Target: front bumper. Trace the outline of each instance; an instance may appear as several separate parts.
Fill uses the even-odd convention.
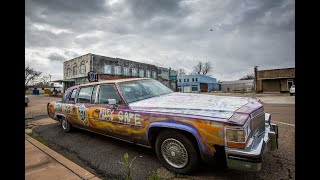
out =
[[[265,133],[261,134],[262,135],[255,137],[251,137],[248,141],[248,146],[244,149],[229,148],[227,147],[225,148],[226,152],[226,156],[227,164],[228,168],[237,170],[246,171],[259,171],[261,168],[262,156],[265,152],[274,150],[278,149],[278,126],[270,122],[271,121],[271,117],[269,113],[265,113]]]

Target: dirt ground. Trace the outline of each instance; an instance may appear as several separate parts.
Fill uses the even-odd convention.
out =
[[[25,118],[28,119],[37,118],[35,117],[43,116],[47,115],[47,103],[51,102],[52,101],[61,100],[61,98],[59,97],[50,97],[49,95],[43,94],[45,95],[27,95],[30,101],[27,107],[25,107]]]

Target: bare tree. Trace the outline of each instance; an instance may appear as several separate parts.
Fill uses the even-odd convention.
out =
[[[186,75],[185,70],[182,68],[181,68],[177,70],[177,74],[178,76],[185,75]]]
[[[238,80],[250,80],[255,78],[254,74],[249,74],[245,76],[244,76]]]
[[[211,63],[210,62],[206,62],[203,67],[202,70],[202,74],[205,75],[211,71],[212,69],[213,68]]]
[[[200,74],[202,72],[204,65],[200,60],[196,66],[194,66],[194,73],[196,74]]]
[[[38,84],[42,85],[39,87],[49,87],[49,76],[44,76],[41,78],[41,82]]]
[[[36,78],[40,76],[42,72],[37,71],[32,68],[31,69],[28,65],[26,68],[25,66],[25,87],[27,88],[28,85],[30,81],[32,81]]]
[[[202,63],[200,60],[196,66],[194,66],[194,71],[192,71],[196,74],[200,74],[202,73],[204,75],[208,74],[211,70],[212,72],[212,68],[213,68],[211,63],[209,62]]]

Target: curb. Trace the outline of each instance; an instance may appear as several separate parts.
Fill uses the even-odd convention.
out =
[[[89,180],[102,180],[93,174],[76,164],[59,154],[41,143],[33,138],[26,134],[25,135],[25,139],[38,148],[42,151],[49,156],[54,159],[68,169],[78,176],[83,179]]]

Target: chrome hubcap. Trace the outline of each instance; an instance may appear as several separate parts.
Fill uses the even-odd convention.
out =
[[[187,165],[188,161],[188,154],[186,149],[182,143],[175,139],[171,138],[169,138],[164,141],[161,146],[161,151],[162,155],[166,161],[167,163],[176,168],[183,168]]]
[[[67,122],[64,118],[62,121],[62,125],[63,129],[67,129]]]

